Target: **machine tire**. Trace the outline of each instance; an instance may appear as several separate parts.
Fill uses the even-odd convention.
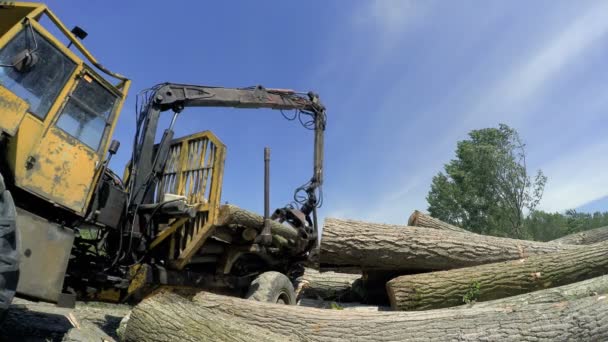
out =
[[[10,191],[6,190],[4,179],[0,173],[0,319],[11,303],[16,291],[19,275],[19,268],[17,246],[16,215],[16,209]]]
[[[293,285],[289,278],[280,272],[270,271],[261,274],[253,280],[247,293],[245,298],[262,302],[267,302],[288,305],[296,305],[296,297]]]

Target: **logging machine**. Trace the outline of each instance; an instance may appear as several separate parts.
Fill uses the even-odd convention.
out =
[[[317,94],[261,87],[231,88],[165,83],[143,91],[137,97],[136,128],[131,159],[120,178],[107,166],[120,144],[111,138],[130,85],[130,80],[103,67],[81,43],[87,32],[77,27],[70,31],[44,4],[0,2],[0,309],[7,307],[15,294],[32,299],[68,305],[78,298],[112,301],[138,300],[161,286],[204,288],[254,298],[257,287],[276,286],[276,295],[266,300],[294,304],[293,286],[287,282],[298,276],[317,241],[317,209],[321,203],[321,186],[323,182],[323,138],[326,122],[325,110]],[[265,215],[260,224],[245,226],[237,224],[219,225],[218,220],[226,146],[212,132],[204,131],[174,140],[173,124],[187,107],[268,108],[278,110],[293,110],[305,127],[314,131],[314,162],[312,179],[296,190],[295,203],[270,213],[268,209],[268,171],[265,180]],[[156,144],[156,135],[160,115],[165,112],[172,112],[172,121]],[[273,235],[271,225],[278,225],[290,234]],[[49,31],[60,32],[63,37],[58,38]],[[266,149],[265,156],[267,172],[269,153]]]

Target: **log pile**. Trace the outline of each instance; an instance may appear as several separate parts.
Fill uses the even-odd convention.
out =
[[[593,229],[581,232],[568,235],[551,241],[552,242],[561,244],[580,245],[588,245],[608,240],[608,227],[601,227],[599,228]]]
[[[299,292],[299,306],[288,306],[250,301],[203,292],[188,300],[169,293],[161,293],[145,300],[134,309],[125,330],[125,341],[198,340],[259,341],[448,340],[608,340],[608,227],[561,238],[550,242],[540,242],[485,236],[442,222],[416,210],[405,226],[326,218],[318,258],[321,271],[306,269],[304,275],[294,280]],[[237,208],[223,208],[220,221],[229,225],[260,225],[259,218],[252,219]],[[290,239],[279,227],[273,227],[273,234]],[[386,298],[371,306],[372,298]]]

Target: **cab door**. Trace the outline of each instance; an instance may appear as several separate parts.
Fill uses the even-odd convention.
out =
[[[118,95],[112,92],[94,77],[92,73],[85,69],[77,79],[69,95],[65,100],[61,108],[26,161],[26,169],[23,179],[18,180],[24,188],[52,201],[57,204],[81,214],[85,213],[96,175],[103,156],[102,151],[111,127],[112,117],[118,102]]]

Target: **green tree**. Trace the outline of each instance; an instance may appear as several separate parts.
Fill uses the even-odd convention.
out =
[[[539,169],[533,181],[529,175],[526,166],[525,144],[521,140],[517,131],[504,124],[500,124],[498,128],[489,128],[470,131],[468,139],[457,142],[456,157],[445,165],[444,172],[440,172],[433,178],[430,191],[427,197],[430,214],[439,219],[481,233],[517,237],[524,237],[524,211],[533,211],[541,199],[547,179]]]

